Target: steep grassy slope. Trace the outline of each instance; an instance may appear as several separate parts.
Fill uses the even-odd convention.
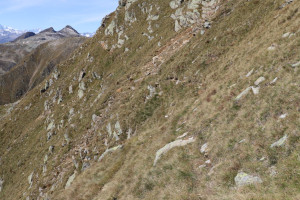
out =
[[[205,19],[174,32],[175,21],[170,16],[179,8],[171,9],[170,1],[148,0],[135,2],[130,6],[121,6],[105,20],[95,36],[75,51],[74,56],[58,66],[56,71],[38,87],[29,92],[21,101],[11,107],[2,105],[0,112],[3,116],[0,125],[0,177],[3,181],[0,199],[100,199],[273,199],[300,199],[300,172],[299,142],[300,118],[299,77],[300,33],[299,0],[280,8],[284,1],[280,0],[251,1],[233,0],[216,2],[220,7],[208,19],[212,27],[203,31]],[[238,187],[235,179],[241,171],[261,179],[261,183]],[[180,136],[183,141],[190,139],[191,143],[169,150],[154,164],[157,151],[171,142],[178,141]],[[55,81],[43,94],[39,92],[50,79]],[[287,139],[278,147],[270,146],[286,135]],[[247,94],[237,99],[238,95],[251,86]],[[205,10],[205,3],[197,8],[202,15]],[[149,31],[149,20],[158,15],[160,19],[150,20],[153,31]],[[185,8],[192,1],[183,1],[181,7]]]

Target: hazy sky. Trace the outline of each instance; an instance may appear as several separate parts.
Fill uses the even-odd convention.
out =
[[[44,29],[50,27],[54,27],[55,30],[59,30],[65,26],[70,25],[80,32],[95,32],[99,26],[103,17],[116,9],[118,4],[118,0],[0,0],[0,24],[10,26],[17,29],[24,30],[39,28]]]

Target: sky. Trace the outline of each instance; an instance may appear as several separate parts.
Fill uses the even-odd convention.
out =
[[[70,25],[81,33],[89,32],[91,33],[96,31],[100,27],[102,18],[116,9],[118,5],[118,0],[0,0],[0,24],[12,27],[21,30],[29,30],[39,28],[44,29],[52,27],[56,30],[60,30],[67,25]]]

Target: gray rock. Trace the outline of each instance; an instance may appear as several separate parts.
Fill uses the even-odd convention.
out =
[[[100,161],[108,154],[122,148],[123,146],[124,145],[119,145],[117,146],[109,149],[105,149],[107,150],[99,157],[98,161]]]
[[[53,134],[51,131],[47,133],[47,141],[48,141],[52,138]]]
[[[153,166],[155,166],[160,158],[161,158],[162,155],[166,153],[173,148],[188,145],[186,144],[192,143],[196,141],[192,136],[191,138],[184,140],[180,140],[182,139],[177,140],[166,145],[162,148],[157,151],[156,154]]]
[[[132,134],[132,129],[130,127],[129,130],[127,132],[127,139],[130,139]]]
[[[65,132],[64,137],[68,145],[70,143],[70,139],[68,133],[66,133]]]
[[[2,192],[3,185],[4,183],[4,181],[1,177],[0,180],[0,192]]]
[[[44,164],[46,164],[48,160],[48,155],[46,154],[44,158]]]
[[[148,100],[152,98],[153,98],[156,93],[156,88],[150,85],[147,86],[149,87],[147,87],[149,91],[149,95],[146,96],[147,101]]]
[[[85,82],[80,82],[79,85],[79,89],[84,90],[86,90]]]
[[[43,173],[44,175],[47,171],[47,167],[45,163],[43,166]]]
[[[254,71],[254,69],[253,69],[247,73],[246,77],[247,77],[251,76]]]
[[[84,162],[82,166],[81,172],[82,171],[84,171],[90,167],[90,163],[86,162]]]
[[[203,27],[207,29],[211,28],[211,23],[209,21],[205,21],[203,25]]]
[[[271,166],[269,169],[270,176],[272,177],[276,177],[278,173],[277,171],[277,167],[275,166]]]
[[[236,177],[234,178],[236,186],[239,187],[245,186],[248,185],[256,184],[261,183],[263,182],[261,178],[259,176],[255,176],[249,175],[243,172],[239,172],[241,173],[238,173]]]
[[[81,70],[81,72],[79,74],[78,82],[82,82],[80,81],[85,77],[86,73],[85,70]]]
[[[96,79],[101,80],[101,76],[99,75],[95,72],[92,73],[94,79]]]
[[[115,130],[116,128],[117,134],[118,136],[122,134],[123,133],[119,122],[118,120],[115,125]]]
[[[290,36],[290,34],[292,33],[288,32],[284,34],[283,33],[282,38],[286,38]]]
[[[169,4],[172,9],[175,9],[179,7],[180,5],[181,7],[181,0],[174,0],[169,3]]]
[[[126,10],[128,10],[132,4],[136,2],[137,1],[139,0],[127,0],[125,7]]]
[[[72,94],[73,92],[73,86],[71,84],[69,87],[69,94]]]
[[[298,67],[300,66],[300,61],[296,63],[291,65],[293,68]]]
[[[203,154],[207,154],[208,150],[208,143],[206,143],[202,145],[200,149],[200,152]]]
[[[188,9],[194,10],[195,9],[199,8],[199,6],[202,2],[202,0],[190,0],[188,5]]]
[[[253,94],[255,95],[259,94],[260,87],[251,87],[252,89]]]
[[[106,29],[105,31],[105,35],[113,35],[114,34],[114,30],[116,26],[116,24],[114,20],[113,20]]]
[[[109,136],[112,136],[112,131],[111,124],[109,122],[106,127],[107,133],[108,131]]]
[[[278,78],[277,76],[276,78],[271,81],[270,84],[275,84],[277,82]]]
[[[248,94],[252,88],[253,87],[249,87],[247,88],[234,99],[238,101],[239,100]]]
[[[53,121],[51,121],[49,125],[47,127],[47,131],[53,130],[55,127],[55,125]]]
[[[286,142],[288,138],[288,135],[284,135],[283,137],[274,143],[269,147],[273,148],[276,147],[280,147],[284,145]]]
[[[32,172],[28,177],[28,182],[30,186],[28,187],[31,188],[33,183],[33,178],[34,172]]]
[[[51,155],[54,151],[54,146],[52,144],[49,148],[49,152]]]
[[[125,20],[124,18],[125,22],[131,23],[130,24],[138,20],[136,18],[135,15],[135,14],[132,10],[131,12],[127,11],[125,13]]]
[[[266,80],[264,77],[260,77],[253,83],[258,86],[259,84]]]
[[[75,173],[71,175],[68,180],[66,184],[65,189],[69,188],[76,177],[76,174],[78,173],[74,172]]]
[[[76,169],[80,168],[79,167],[79,164],[75,158],[76,157],[72,156],[72,161]]]
[[[159,15],[150,15],[147,17],[147,21],[155,21],[159,19]]]
[[[78,91],[78,98],[81,99],[84,95],[84,91],[80,89]]]
[[[180,31],[182,27],[180,25],[177,19],[175,22],[175,32],[176,32]]]

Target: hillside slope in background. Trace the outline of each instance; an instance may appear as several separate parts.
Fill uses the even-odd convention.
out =
[[[10,43],[0,44],[1,53],[0,56],[0,104],[5,104],[14,102],[18,100],[28,91],[41,82],[49,75],[57,64],[67,59],[73,51],[77,48],[84,42],[86,38],[82,37],[76,30],[69,26],[59,31],[56,31],[52,28],[47,29],[37,34],[29,32],[22,35]]]
[[[65,200],[168,199],[246,200],[250,199],[265,200],[283,199],[296,200],[300,198],[300,143],[300,84],[299,80],[300,52],[300,1],[270,0],[260,1],[224,0],[120,0],[116,11],[105,17],[95,36],[77,48],[66,61],[59,63],[45,80],[26,94],[20,101],[0,107],[0,199],[10,200],[21,199]]]

